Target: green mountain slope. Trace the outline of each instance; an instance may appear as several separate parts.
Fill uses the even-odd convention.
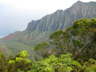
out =
[[[33,20],[29,23],[26,29],[27,30],[21,31],[19,31],[9,35],[1,39],[0,41],[3,42],[4,45],[9,49],[12,54],[14,54],[15,51],[15,54],[18,54],[16,53],[22,50],[25,50],[26,49],[30,54],[31,52],[36,59],[38,55],[36,57],[36,52],[33,52],[33,48],[34,48],[36,44],[41,42],[49,40],[48,39],[50,34],[57,30],[62,30],[60,29],[64,30],[68,27],[72,25],[72,24],[75,20],[83,18],[87,18],[92,19],[90,18],[96,17],[96,2],[92,2],[84,3],[80,1],[78,1],[69,8],[63,11],[64,10],[58,10],[52,14],[47,15],[40,19],[35,21]],[[13,51],[14,49],[14,52]]]
[[[63,11],[64,10],[58,10],[52,14],[47,15],[40,19],[41,20],[35,20],[37,21],[32,20],[28,25],[26,30],[20,33],[18,33],[17,36],[15,35],[17,34],[16,33],[13,34],[15,37],[16,36],[16,37],[15,38],[14,40],[17,38],[17,40],[23,42],[28,45],[32,46],[34,45],[34,46],[36,45],[37,42],[38,43],[45,40],[45,42],[47,38],[48,40],[48,36],[53,32],[57,30],[61,30],[60,29],[64,30],[68,27],[71,26],[74,21],[81,18],[87,18],[92,19],[90,18],[96,17],[96,2],[83,3],[83,2],[78,1],[69,8]],[[32,42],[35,43],[35,44],[35,45],[33,43],[32,45]]]

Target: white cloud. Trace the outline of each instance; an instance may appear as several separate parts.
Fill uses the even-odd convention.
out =
[[[46,11],[52,11],[52,12],[57,10],[58,9],[63,9],[64,10],[69,7],[74,3],[79,0],[69,0],[71,1],[67,0],[0,0],[0,2],[4,2],[6,4],[11,6],[16,9],[20,9],[27,10],[35,11],[38,10],[36,11],[44,10],[42,11],[46,10],[44,11],[48,10]],[[84,2],[88,2],[91,0],[81,0]],[[95,1],[96,0],[94,0],[94,1]]]
[[[68,4],[68,1],[64,1],[64,0],[0,0],[0,2],[3,2],[6,3],[7,5],[11,5],[13,8],[17,8],[17,9],[38,10],[39,9],[39,10],[54,10],[54,9],[58,9],[61,8],[61,9],[68,6],[66,6],[71,4]],[[69,3],[72,3],[72,2],[69,2]],[[76,1],[76,0],[75,1]],[[73,1],[74,2],[74,1]]]

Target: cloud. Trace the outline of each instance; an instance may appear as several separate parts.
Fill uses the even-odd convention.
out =
[[[0,2],[4,2],[6,4],[11,6],[15,9],[20,9],[33,11],[34,10],[44,10],[42,11],[46,10],[49,11],[47,10],[52,11],[56,11],[58,9],[63,9],[64,10],[69,7],[74,3],[79,0],[72,0],[68,1],[70,0],[0,0]],[[88,2],[91,0],[81,0],[79,1]],[[94,1],[96,0],[92,0]]]
[[[73,3],[77,1],[77,0],[72,1],[68,2],[70,1],[58,0],[0,0],[0,2],[4,2],[5,4],[10,5],[14,8],[16,9],[20,9],[33,10],[51,10],[64,9],[68,7],[68,4],[70,7],[70,3],[72,6]]]

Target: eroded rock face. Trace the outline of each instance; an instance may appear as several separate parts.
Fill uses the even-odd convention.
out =
[[[90,18],[96,17],[96,2],[92,2],[84,3],[80,1],[78,1],[69,8],[63,11],[64,10],[58,10],[52,14],[47,15],[38,20],[31,20],[33,21],[29,23],[26,30],[20,32],[16,32],[8,36],[6,36],[4,40],[9,40],[13,39],[11,40],[16,40],[20,42],[24,42],[25,44],[33,46],[33,45],[35,46],[34,44],[42,42],[46,40],[48,40],[49,35],[55,31],[58,30],[62,30],[60,29],[64,30],[68,27],[72,25],[74,21],[82,18],[87,18],[92,19]]]
[[[81,18],[87,18],[92,19],[90,18],[96,17],[96,7],[95,9],[96,5],[96,2],[94,2],[84,3],[79,1],[74,4],[69,8],[63,11],[64,10],[58,10],[52,14],[44,16],[42,19],[35,21],[34,20],[28,24],[28,25],[27,29],[33,31],[38,30],[43,31],[47,31],[51,30],[54,31],[58,29],[60,29],[65,30],[67,27],[72,25],[72,22]]]
[[[11,34],[7,35],[9,36],[4,37],[4,40],[9,40],[13,38],[15,36]]]
[[[27,30],[15,32],[3,38],[3,40],[0,40],[2,43],[4,39],[6,43],[6,39],[8,41],[10,41],[11,45],[14,41],[19,42],[20,42],[28,46],[36,47],[34,46],[37,46],[35,45],[44,41],[47,41],[49,37],[49,35],[53,33],[53,32],[57,30],[62,30],[60,29],[64,30],[68,27],[72,25],[74,21],[82,18],[86,18],[90,19],[94,17],[96,17],[96,2],[91,2],[85,3],[78,1],[69,8],[63,11],[64,10],[58,10],[52,14],[47,15],[38,20],[34,21],[33,19],[32,22],[29,23],[26,29]],[[95,37],[94,40],[96,40],[96,36],[95,38],[96,34],[94,37]]]

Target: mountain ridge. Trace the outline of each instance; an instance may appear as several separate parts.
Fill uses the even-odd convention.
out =
[[[21,38],[21,42],[25,42],[29,40],[33,40],[37,38],[35,37],[39,37],[37,36],[43,33],[46,32],[47,32],[48,36],[47,37],[53,32],[57,30],[61,30],[60,29],[64,30],[68,27],[71,26],[74,21],[81,18],[87,18],[92,19],[90,18],[96,17],[96,7],[95,9],[96,5],[96,2],[90,2],[84,3],[80,1],[77,1],[77,2],[73,4],[70,8],[67,8],[67,9],[63,11],[64,10],[58,10],[51,14],[49,14],[45,16],[38,20],[33,20],[30,22],[28,24],[27,28],[19,34],[21,36],[16,36],[14,37],[19,37],[20,40]],[[16,35],[14,32],[13,35],[15,34]],[[43,36],[40,38],[41,39]],[[48,33],[49,31],[49,35]]]
[[[57,20],[59,20],[59,18],[63,18],[64,21],[64,19],[63,16],[65,16],[66,17],[66,15],[68,15],[68,14],[72,14],[73,16],[68,16],[71,17],[72,20],[74,20],[74,21],[77,20],[77,18],[72,19],[73,16],[76,15],[82,11],[82,13],[84,16],[81,15],[81,17],[78,18],[87,18],[88,17],[88,15],[90,15],[91,9],[92,7],[90,9],[89,11],[87,11],[85,10],[85,11],[82,10],[87,9],[89,6],[88,6],[90,4],[92,6],[93,3],[95,2],[90,2],[90,3],[83,3],[84,2],[78,1],[69,8],[67,8],[66,10],[63,11],[63,10],[58,10],[52,14],[49,15],[47,15],[41,18],[41,19],[34,21],[33,20],[28,24],[27,29],[33,29],[36,28],[36,30],[38,30],[38,24],[40,28],[40,24],[42,23],[43,25],[45,25],[45,27],[43,27],[43,29],[41,29],[39,28],[40,31],[44,31],[45,30],[45,31],[48,30],[47,26],[49,26],[50,27],[50,25],[48,25],[48,24],[52,23],[52,21],[53,19],[52,18],[55,17],[55,20],[53,22],[55,22],[56,21],[56,18],[57,16],[56,15],[60,16],[58,18]],[[96,10],[93,12],[94,15],[93,15],[90,17],[90,20],[93,16],[96,17],[95,13],[96,14],[95,12]],[[55,26],[56,29],[53,29],[56,30],[56,29],[60,28],[60,29],[64,29],[64,27],[63,28],[57,27]],[[70,26],[70,24],[72,24],[72,22],[69,23],[69,25],[67,27]],[[87,17],[86,17],[86,14],[88,14]],[[57,23],[53,23],[53,25]],[[35,24],[35,26],[33,26],[33,24]],[[87,7],[84,6],[87,5]],[[36,25],[37,25],[37,28],[36,28]],[[61,22],[64,23],[64,22]],[[29,27],[32,27],[32,28]],[[82,5],[82,4],[84,4]],[[75,10],[77,10],[75,11]],[[55,14],[57,14],[55,15]],[[49,18],[51,18],[49,19]],[[41,20],[43,20],[41,21]],[[45,21],[45,23],[44,22]],[[36,22],[34,23],[34,22]],[[65,25],[63,24],[63,25]],[[33,27],[35,27],[33,28]],[[95,3],[96,4],[96,3]],[[87,5],[88,4],[88,5]],[[81,7],[80,7],[81,6]],[[95,15],[95,16],[94,16]],[[70,18],[69,18],[70,19]],[[51,22],[50,21],[51,21]],[[32,24],[33,23],[33,24]],[[36,24],[35,23],[36,23]],[[46,24],[45,24],[46,23]],[[60,23],[61,24],[61,23]],[[31,25],[32,25],[32,26]],[[52,27],[52,26],[51,26]],[[44,29],[45,28],[45,29]]]
[[[45,16],[38,20],[33,20],[30,22],[28,24],[27,28],[23,31],[17,31],[3,38],[2,37],[0,41],[4,43],[7,48],[8,46],[8,48],[12,53],[12,50],[16,49],[15,50],[16,52],[21,51],[17,48],[20,48],[17,46],[23,47],[21,48],[25,50],[26,47],[27,52],[31,47],[32,51],[33,49],[36,45],[36,44],[40,43],[44,41],[48,41],[49,35],[53,33],[54,31],[58,30],[62,30],[64,31],[67,27],[72,26],[73,22],[76,20],[83,18],[87,18],[92,19],[90,18],[96,17],[96,2],[82,3],[84,2],[79,1],[75,3],[71,6],[72,7],[65,9],[67,10],[62,11],[64,10],[58,10],[55,12],[51,14],[49,14]],[[31,51],[30,49],[29,53]],[[16,42],[16,46],[15,44]],[[14,52],[13,53],[14,55]]]

